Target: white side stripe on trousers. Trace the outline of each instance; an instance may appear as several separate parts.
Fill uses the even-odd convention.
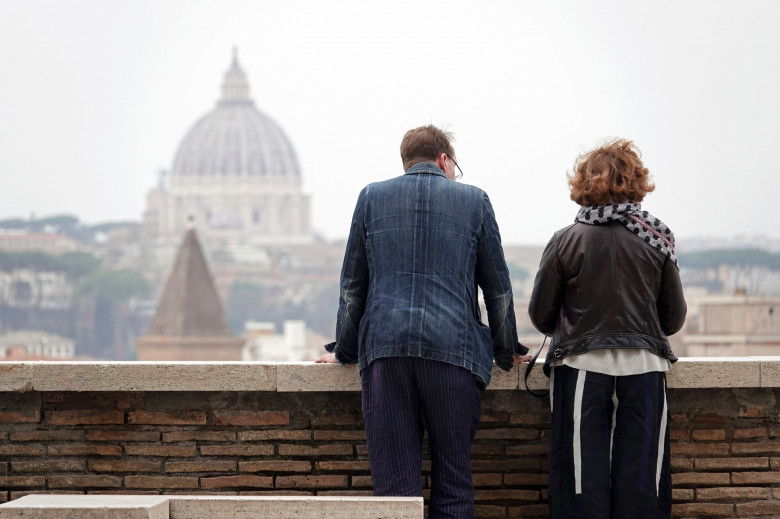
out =
[[[585,379],[587,372],[583,370],[578,370],[578,375],[576,384],[573,417],[574,422],[573,439],[574,475],[575,479],[575,494],[582,494],[582,483],[581,479],[582,471],[581,446],[581,425],[582,403]]]
[[[550,380],[550,389],[549,393],[551,413],[553,412],[554,391],[555,383],[555,373],[556,369],[554,366],[552,369],[551,367]]]
[[[617,413],[619,402],[616,392],[617,379],[616,377],[615,384],[613,390],[612,400],[613,406],[612,421],[610,433],[610,449],[609,453],[610,469],[610,475],[611,473],[614,435],[616,424]]]
[[[657,497],[659,494],[659,486],[663,462],[665,452],[664,451],[667,420],[667,412],[668,414],[666,391],[665,380],[663,386],[663,408],[660,425],[658,448],[658,452],[656,476],[656,489]]]

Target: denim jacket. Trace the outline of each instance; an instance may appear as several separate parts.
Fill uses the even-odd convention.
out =
[[[326,346],[342,364],[358,362],[361,370],[377,358],[411,356],[446,362],[469,369],[486,386],[490,381],[493,358],[504,371],[512,368],[512,351],[523,355],[528,349],[518,343],[511,285],[493,209],[487,195],[478,188],[449,180],[440,168],[429,162],[414,164],[403,176],[366,186],[360,193],[354,213],[341,274],[340,295],[335,342]],[[482,288],[490,326],[482,325],[477,292],[478,285]]]

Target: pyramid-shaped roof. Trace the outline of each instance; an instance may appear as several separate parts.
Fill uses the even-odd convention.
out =
[[[176,260],[159,301],[148,335],[156,335],[186,337],[209,337],[232,336],[224,311],[207,265],[195,229],[189,229],[186,234],[177,254]]]

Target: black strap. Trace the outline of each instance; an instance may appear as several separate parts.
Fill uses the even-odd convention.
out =
[[[539,355],[543,349],[545,345],[547,338],[546,334],[541,345],[535,353],[530,361],[526,367],[525,371],[525,375],[524,379],[527,392],[533,396],[543,398],[549,396],[549,389],[544,390],[540,391],[532,390],[528,385],[528,379],[531,372],[536,362]]]

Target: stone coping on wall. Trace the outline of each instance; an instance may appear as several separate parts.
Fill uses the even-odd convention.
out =
[[[360,391],[360,382],[357,367],[307,362],[278,363],[272,362],[74,362],[33,361],[29,362],[0,362],[0,391],[24,392],[29,391],[49,392],[62,391],[219,391],[235,392],[256,391],[295,392],[330,391]],[[760,357],[721,357],[711,358],[687,357],[674,364],[667,378],[668,388],[741,388],[780,387],[780,356]],[[490,390],[525,390],[524,378],[525,364],[506,372],[494,366]],[[529,378],[529,386],[533,389],[542,389],[549,385],[538,364]]]
[[[76,517],[94,519],[196,519],[207,517],[214,519],[247,519],[259,517],[272,517],[278,519],[363,519],[367,517],[380,517],[388,519],[422,519],[424,511],[422,497],[366,497],[362,496],[314,497],[269,496],[265,497],[179,495],[175,496],[127,495],[41,495],[32,494],[0,506],[0,519],[13,518],[38,519],[59,519],[63,517]]]

